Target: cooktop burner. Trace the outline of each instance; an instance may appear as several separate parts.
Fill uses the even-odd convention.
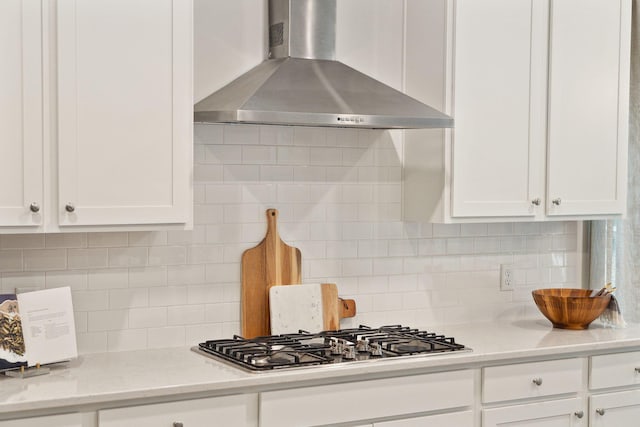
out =
[[[363,326],[357,328],[311,333],[300,331],[299,333],[260,337],[248,339],[236,335],[231,339],[210,340],[199,344],[193,351],[207,354],[253,372],[261,372],[279,369],[368,360],[377,360],[396,357],[438,354],[451,352],[472,351],[467,347],[455,342],[454,338],[397,325],[374,328]]]

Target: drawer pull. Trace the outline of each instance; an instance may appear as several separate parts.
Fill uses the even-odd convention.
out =
[[[183,423],[181,422],[173,422],[173,427],[183,427]]]
[[[597,408],[595,411],[598,415],[603,416],[605,413],[605,409],[601,408]]]
[[[582,419],[584,415],[584,412],[582,411],[578,411],[573,414],[579,419]]]
[[[640,373],[640,367],[636,367],[635,369],[635,373]]]
[[[542,378],[535,378],[531,381],[536,385],[538,386],[542,385]]]

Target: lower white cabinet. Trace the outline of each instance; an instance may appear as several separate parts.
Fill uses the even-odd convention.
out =
[[[488,427],[573,427],[586,426],[587,417],[583,407],[581,399],[577,398],[565,399],[525,404],[482,410],[482,427]],[[624,424],[618,424],[619,427],[626,425]]]
[[[176,426],[191,427],[207,427],[215,425],[241,427],[257,427],[257,394],[253,394],[197,399],[166,403],[145,405],[121,408],[102,410],[98,412],[98,427],[138,427],[147,426],[151,427],[162,426],[172,427]]]
[[[259,422],[260,427],[293,427],[316,426],[355,422],[380,418],[404,417],[434,411],[442,411],[455,408],[468,409],[474,404],[474,372],[470,370],[457,371],[375,380],[299,388],[262,393],[260,397]],[[411,426],[408,420],[402,420],[395,424],[378,423],[374,426]]]
[[[640,425],[640,390],[627,391],[598,395],[594,395],[590,397],[589,411],[590,427],[618,427],[635,426]]]
[[[0,421],[0,427],[95,427],[96,425],[95,412],[88,412],[86,413],[77,413],[26,418],[16,420]]]

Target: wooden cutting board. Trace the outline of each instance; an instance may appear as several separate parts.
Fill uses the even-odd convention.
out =
[[[278,233],[277,226],[278,210],[269,208],[266,212],[267,222],[267,230],[265,238],[255,247],[245,251],[242,256],[241,316],[242,336],[247,338],[270,335],[269,289],[275,285],[301,284],[301,250],[283,243]]]
[[[328,283],[322,284],[306,284],[294,286],[274,286],[270,288],[270,298],[271,334],[297,333],[300,329],[312,333],[339,329],[339,302],[337,285]]]

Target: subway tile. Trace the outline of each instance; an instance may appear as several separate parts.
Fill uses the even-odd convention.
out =
[[[107,338],[107,332],[77,332],[76,337],[77,346],[79,354],[83,354],[102,353],[108,351]]]
[[[28,289],[32,290],[43,289],[45,288],[45,272],[16,272],[14,273],[2,273],[2,286],[3,292],[9,292],[13,293],[17,289]]]
[[[66,250],[60,249],[45,249],[37,250],[24,250],[23,253],[24,271],[54,270],[59,270],[67,268],[67,254]]]
[[[187,262],[190,264],[202,264],[219,263],[223,262],[224,251],[225,245],[191,245],[187,247]]]
[[[293,140],[295,145],[310,146],[322,146],[326,145],[327,141],[326,136],[326,128],[308,127],[295,127],[293,130]]]
[[[83,248],[87,246],[87,233],[61,233],[57,234],[45,234],[45,247],[53,249],[54,248]]]
[[[358,257],[358,241],[346,241],[330,241],[326,242],[326,257],[329,259],[337,258],[340,259],[350,258],[354,258]]]
[[[403,259],[398,257],[399,258],[378,258],[373,260],[373,275],[394,275],[403,273],[404,269],[403,263]]]
[[[202,244],[206,243],[206,230],[207,224],[200,225],[196,224],[192,230],[176,231],[167,231],[167,245],[192,244]]]
[[[293,169],[293,180],[296,182],[325,182],[327,175],[327,168],[320,166],[294,166]]]
[[[224,144],[258,144],[260,137],[260,127],[252,125],[232,125],[228,126],[223,126],[223,132]]]
[[[208,303],[218,303],[224,301],[223,286],[212,284],[208,284],[204,285],[190,285],[187,289],[187,304]]]
[[[6,234],[0,236],[0,249],[38,249],[45,248],[45,235],[37,234],[28,234],[24,235],[20,234]]]
[[[223,179],[225,183],[233,183],[246,181],[247,182],[259,182],[260,178],[260,165],[225,165],[223,168]]]
[[[325,168],[326,181],[330,183],[354,183],[359,182],[359,172],[358,168],[353,167],[349,166],[335,166],[327,165]]]
[[[137,328],[154,328],[166,326],[168,317],[166,307],[146,307],[142,308],[133,308],[129,310],[129,327],[134,329]]]
[[[225,173],[223,165],[209,164],[204,164],[196,163],[194,166],[194,182],[200,183],[219,182],[223,182]]]
[[[242,203],[271,203],[277,201],[277,185],[269,183],[260,183],[258,184],[248,184],[242,185]]]
[[[288,203],[299,202],[306,202],[310,201],[310,197],[309,190],[308,186],[304,184],[278,184],[277,189],[277,196],[278,202]]]
[[[148,253],[149,248],[143,247],[126,247],[122,248],[108,248],[108,265],[111,267],[143,266],[147,264],[149,256]]]
[[[342,261],[342,265],[343,275],[348,277],[351,276],[367,276],[372,274],[373,268],[372,259],[346,259]]]
[[[257,222],[263,221],[264,213],[259,205],[249,204],[229,204],[224,206],[223,211],[224,224],[238,223]]]
[[[0,250],[0,272],[15,272],[22,271],[24,266],[23,259],[23,252],[20,250]]]
[[[346,240],[358,240],[369,239],[373,238],[373,227],[371,223],[363,222],[358,222],[356,223],[344,223],[342,227],[342,238]]]
[[[292,145],[293,143],[294,128],[289,126],[260,126],[259,134],[260,140],[260,144],[272,146],[283,145]]]
[[[172,306],[168,307],[168,325],[184,325],[204,323],[205,321],[205,306],[201,304],[199,305],[190,305]]]
[[[169,265],[186,264],[186,248],[183,246],[168,246],[166,247],[152,247],[148,249],[148,265]]]
[[[219,224],[217,225],[207,225],[206,230],[206,242],[210,244],[217,244],[232,243],[241,240],[243,224]]]
[[[70,249],[67,251],[68,261],[68,269],[74,269],[103,268],[108,266],[109,260],[108,248],[89,248],[87,249]]]
[[[242,146],[216,145],[209,145],[204,147],[204,162],[210,164],[241,164],[242,158]],[[212,167],[211,171],[219,171],[221,174],[222,168],[220,167]],[[216,179],[212,181],[217,181],[220,179]]]
[[[94,311],[96,310],[88,312],[88,328],[89,332],[112,331],[123,330],[128,327],[128,310],[106,310]],[[108,301],[106,297],[103,300]]]
[[[155,267],[128,268],[128,281],[130,287],[159,287],[166,286],[168,282],[167,273],[167,266],[159,266]]]
[[[198,225],[215,224],[222,223],[224,218],[224,209],[222,205],[194,205],[194,220]],[[194,233],[191,233],[190,237],[194,237]]]
[[[46,288],[70,287],[72,291],[81,290],[86,290],[88,287],[87,271],[50,271],[45,273],[45,278]]]
[[[239,259],[237,263],[229,264],[214,264],[206,265],[206,270],[205,274],[207,282],[216,283],[240,282],[241,278],[240,275],[241,269]]]
[[[223,143],[223,131],[224,127],[223,125],[209,124],[195,124],[194,127],[194,139],[196,144],[219,144]]]
[[[87,274],[88,288],[93,290],[104,289],[126,288],[129,284],[128,275],[128,270],[125,268],[116,268],[112,269],[101,269],[89,270]]]
[[[309,165],[321,165],[330,166],[340,164],[342,163],[343,151],[341,148],[327,147],[313,147],[309,149]]]
[[[108,291],[104,290],[91,290],[89,291],[76,291],[72,292],[72,297],[74,310],[81,311],[90,311],[107,310],[109,307]]]
[[[242,147],[242,164],[257,164],[261,165],[270,164],[275,164],[277,159],[276,153],[276,147],[266,146],[248,146],[246,145]]]
[[[153,328],[149,328],[147,331],[148,337],[147,348],[151,349],[173,347],[181,347],[187,345],[186,336],[186,330],[184,326],[167,326],[169,327]]]
[[[108,347],[108,351],[112,352],[121,351],[129,351],[145,349],[147,348],[147,329],[129,329],[127,330],[110,331],[107,335]]]
[[[373,201],[373,186],[369,184],[358,184],[354,185],[348,184],[342,187],[342,201],[349,203],[369,203]]]
[[[154,307],[165,307],[186,304],[187,300],[187,292],[185,287],[179,286],[175,287],[159,287],[149,288],[149,306]]]
[[[114,310],[126,308],[145,307],[149,305],[149,290],[146,288],[135,288],[133,289],[112,289],[108,291],[109,295],[109,309]]]
[[[294,166],[281,166],[261,165],[260,168],[260,177],[261,181],[268,182],[292,182],[294,179]]]
[[[128,232],[128,246],[162,246],[167,244],[167,232],[163,231],[145,231],[141,232]]]
[[[92,248],[99,247],[117,247],[121,246],[123,247],[128,245],[128,233],[120,232],[102,232],[100,233],[88,233],[87,237],[88,241],[88,247]]]
[[[187,285],[203,283],[205,282],[205,265],[176,265],[176,266],[167,266],[167,282],[169,286],[180,285]]]

